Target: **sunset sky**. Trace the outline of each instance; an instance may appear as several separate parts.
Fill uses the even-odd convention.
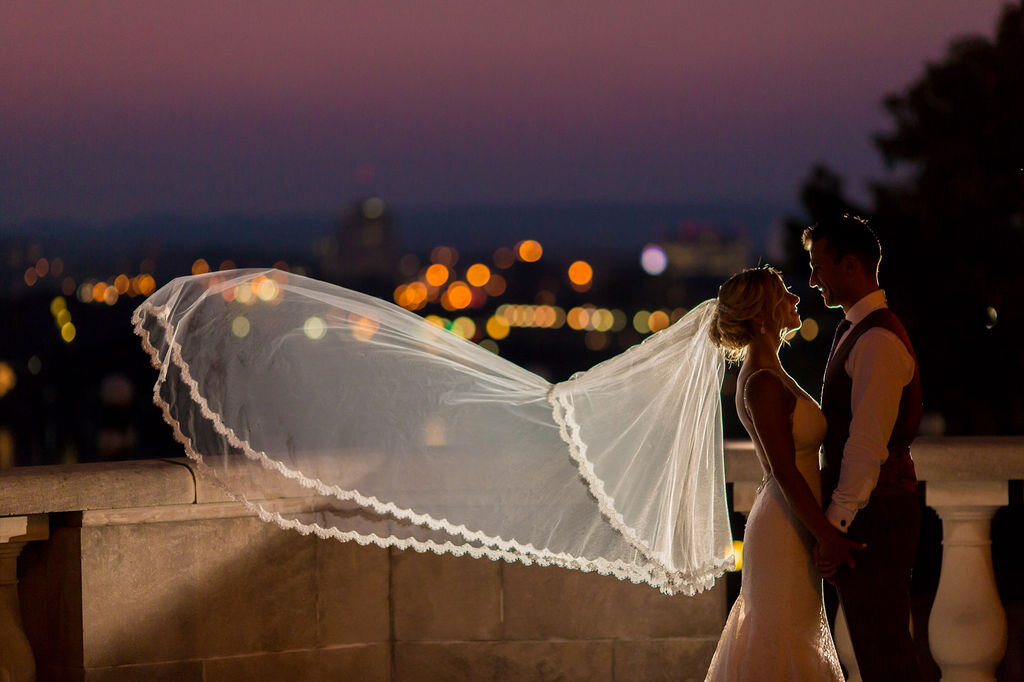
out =
[[[941,59],[951,38],[971,32],[992,36],[1001,0],[864,0],[854,3],[789,0],[744,4],[727,0],[520,0],[238,1],[213,0],[58,2],[0,1],[0,221],[59,216],[99,221],[161,211],[191,214],[330,211],[357,194],[372,193],[409,205],[497,204],[584,200],[613,201],[763,200],[793,205],[799,184],[813,162],[824,160],[849,179],[853,193],[862,191],[865,177],[883,172],[869,136],[888,125],[880,100],[921,74],[925,61]]]

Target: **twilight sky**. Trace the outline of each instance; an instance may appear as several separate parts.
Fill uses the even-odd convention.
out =
[[[753,4],[725,0],[447,0],[325,1],[113,0],[78,2],[0,1],[0,220],[58,216],[102,220],[160,211],[199,213],[333,210],[357,194],[371,192],[403,204],[445,205],[573,200],[663,201],[756,199],[791,205],[810,164],[823,159],[847,177],[855,194],[867,176],[883,172],[869,134],[888,125],[879,100],[921,74],[925,61],[942,58],[950,38],[967,33],[992,34],[1002,0],[863,0],[853,3],[789,0]]]

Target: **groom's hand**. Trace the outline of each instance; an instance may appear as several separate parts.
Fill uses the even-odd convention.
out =
[[[850,539],[833,530],[824,537],[819,538],[813,553],[817,569],[822,578],[831,581],[841,566],[846,565],[852,568],[856,565],[852,553],[852,551],[864,549],[867,545]]]

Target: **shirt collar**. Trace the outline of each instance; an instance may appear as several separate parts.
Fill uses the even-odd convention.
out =
[[[883,289],[878,289],[863,297],[846,313],[845,318],[853,325],[857,324],[871,313],[879,309],[887,308],[887,303],[885,293]]]

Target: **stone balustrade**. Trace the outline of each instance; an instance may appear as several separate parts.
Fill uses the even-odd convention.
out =
[[[526,679],[613,680],[702,679],[727,613],[726,580],[698,597],[665,597],[651,588],[575,571],[389,550],[305,537],[258,521],[197,475],[185,459],[23,468],[0,473],[0,680],[333,680]],[[1006,619],[995,588],[988,527],[993,511],[1009,503],[1008,482],[1024,479],[1024,438],[945,438],[915,442],[914,455],[928,501],[943,521],[944,544],[941,577],[927,629],[935,661],[949,680],[991,680],[1007,646]],[[736,511],[748,509],[761,474],[748,443],[728,443],[726,465]],[[268,503],[286,507],[296,500],[278,499]]]

